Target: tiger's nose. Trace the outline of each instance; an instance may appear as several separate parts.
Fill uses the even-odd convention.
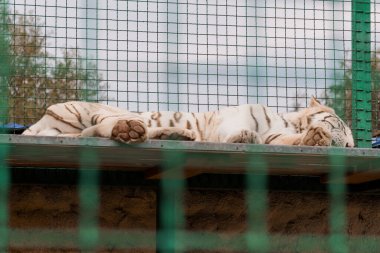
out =
[[[346,147],[350,147],[350,148],[354,147],[352,144],[346,143]]]

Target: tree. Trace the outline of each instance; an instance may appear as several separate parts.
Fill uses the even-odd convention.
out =
[[[66,49],[62,51],[63,57],[59,58],[46,50],[46,35],[42,29],[43,26],[39,20],[32,16],[27,16],[16,14],[9,17],[8,26],[10,37],[10,48],[11,60],[8,97],[8,108],[9,122],[14,122],[26,125],[32,124],[42,116],[47,107],[55,103],[71,100],[86,100],[97,101],[98,90],[104,90],[104,84],[93,63],[88,63],[86,68],[84,68],[84,60],[75,49]]]
[[[3,4],[0,8],[0,124],[3,125],[7,121],[8,115],[8,84],[10,68],[9,39],[8,29],[7,22],[7,7]],[[0,129],[0,133],[4,133],[3,129]]]
[[[330,87],[330,89],[326,95],[327,99],[327,105],[333,107],[338,115],[346,120],[351,127],[352,123],[352,68],[348,62],[343,62],[342,66],[345,70],[341,83],[336,84]],[[372,111],[372,131],[373,135],[379,135],[380,131],[380,113],[379,109],[380,93],[380,50],[373,53],[371,60],[371,79],[372,91],[371,95]]]

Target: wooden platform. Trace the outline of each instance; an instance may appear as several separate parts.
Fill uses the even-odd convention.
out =
[[[347,182],[353,184],[363,183],[380,179],[380,149],[371,149],[347,148],[343,149],[319,147],[285,146],[240,144],[230,144],[170,141],[149,141],[143,144],[125,145],[107,139],[93,138],[34,137],[14,135],[0,135],[0,145],[8,148],[8,163],[11,167],[52,168],[80,168],[80,162],[81,152],[95,152],[102,170],[145,171],[147,178],[157,179],[164,176],[160,171],[165,155],[175,151],[184,154],[186,158],[184,166],[187,177],[205,173],[227,174],[231,173],[244,174],[253,156],[262,158],[267,162],[269,175],[282,175],[325,176],[330,170],[344,167],[347,171]],[[345,157],[345,165],[334,167],[330,165],[331,155],[337,153]]]

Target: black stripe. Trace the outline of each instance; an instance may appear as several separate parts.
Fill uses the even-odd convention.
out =
[[[190,124],[189,120],[187,120],[186,129],[192,130],[190,129],[192,129],[191,122]]]
[[[87,128],[87,126],[83,124],[82,118],[80,113],[74,105],[72,103],[72,106],[74,109],[76,111],[78,120],[83,127],[86,128]]]
[[[161,113],[159,112],[155,112],[151,114],[151,119],[153,120],[157,120],[161,117]]]
[[[76,129],[81,130],[83,129],[81,128],[76,126],[71,123],[64,120],[63,117],[62,117],[58,115],[52,111],[48,109],[47,108],[46,115],[48,115],[56,119],[57,120],[62,122]]]
[[[76,117],[79,123],[85,128],[87,127],[82,123],[80,114],[79,113],[75,107],[71,104],[70,104],[76,112],[73,112],[70,108],[70,107],[65,104],[64,107],[65,105],[66,110],[67,110]]]
[[[324,117],[323,120],[326,120],[328,118],[335,117],[331,115],[328,115]]]
[[[282,115],[281,117],[284,123],[285,127],[288,127],[288,123],[284,118]]]
[[[339,121],[337,117],[332,115],[327,115],[329,116],[325,116],[323,120],[322,121],[322,122],[326,122],[330,124],[333,128],[334,129],[339,128],[340,124],[339,125]],[[326,120],[327,119],[329,118],[334,118],[338,120],[337,124],[338,122],[338,127],[333,125],[331,122]]]
[[[97,124],[96,123],[95,117],[98,116],[99,118],[99,115],[98,114],[94,114],[91,118],[91,124],[93,125]]]
[[[296,123],[292,122],[291,123],[292,125],[295,129],[297,133],[300,133],[300,128]]]
[[[347,135],[346,130],[346,124],[339,118],[337,118],[339,123],[340,123],[340,126],[343,130],[345,135]]]
[[[328,113],[324,111],[321,111],[314,113],[308,116],[312,117],[319,114],[326,113]]]
[[[194,113],[192,113],[192,114],[196,121],[196,124],[197,130],[200,136],[200,139],[203,140],[203,135],[201,131],[200,130],[199,122],[197,118],[196,118]]]
[[[155,121],[156,121],[157,127],[161,127],[162,126],[160,121],[161,113],[159,112],[155,112],[151,114],[151,119]]]
[[[179,122],[182,116],[182,113],[180,112],[175,112],[174,114],[174,118],[176,123],[180,123]]]
[[[78,115],[76,115],[66,104],[64,105],[66,109],[67,110],[76,117],[78,117]]]
[[[253,113],[253,109],[251,105],[250,110],[250,112],[251,116],[255,123],[255,131],[258,132],[259,128],[258,122],[256,118]]]
[[[265,144],[268,144],[283,134],[273,134],[269,136],[268,137],[265,141]]]
[[[266,120],[268,124],[269,128],[271,128],[271,121],[268,115],[265,107],[263,105],[262,108],[264,112],[266,119]]]
[[[59,133],[63,133],[62,132],[61,130],[57,128],[52,128],[58,131]]]
[[[215,111],[211,113],[213,114],[211,115],[208,121],[208,124],[209,126],[215,114]]]
[[[97,116],[95,120],[95,124],[97,124],[99,117],[100,119],[100,114],[97,114]]]
[[[332,127],[334,129],[339,128],[335,126],[330,122],[326,120],[321,120],[321,122],[325,122],[329,123]]]

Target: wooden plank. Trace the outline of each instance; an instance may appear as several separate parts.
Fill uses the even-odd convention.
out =
[[[372,181],[379,180],[380,178],[380,171],[365,171],[367,172],[363,172],[348,174],[346,176],[346,183],[349,184],[358,184]]]
[[[10,149],[7,161],[11,167],[51,168],[55,167],[66,168],[80,168],[80,154],[85,149],[91,149],[98,154],[101,168],[107,170],[146,171],[149,178],[159,178],[163,176],[158,169],[161,165],[164,152],[183,152],[186,156],[186,162],[184,166],[188,177],[203,173],[227,174],[232,173],[245,174],[251,154],[254,153],[261,156],[267,161],[270,175],[294,175],[319,176],[327,174],[332,168],[328,162],[333,148],[319,147],[289,146],[208,143],[204,142],[167,141],[151,140],[141,144],[128,145],[115,142],[107,139],[94,138],[37,137],[13,135],[0,135],[0,145],[8,145]],[[377,171],[380,171],[380,149],[373,149],[348,148],[340,149],[346,157],[347,170],[350,174],[347,180],[351,183],[365,182],[379,179]]]
[[[147,169],[145,172],[145,177],[148,179],[160,179],[164,177],[167,178],[175,178],[177,177],[176,173],[172,170],[163,171],[158,167],[154,167],[156,168]],[[189,178],[203,173],[207,173],[207,171],[199,169],[184,168],[183,177],[185,178]]]

